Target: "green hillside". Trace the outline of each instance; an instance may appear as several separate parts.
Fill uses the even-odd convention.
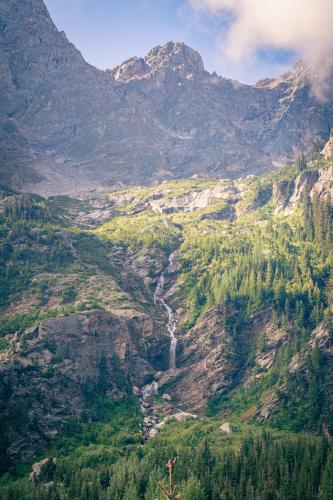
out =
[[[44,198],[13,192],[2,186],[0,204],[1,262],[0,333],[1,498],[102,499],[160,499],[167,480],[166,462],[176,457],[173,479],[181,499],[329,499],[333,497],[332,468],[333,396],[333,256],[332,252],[333,216],[330,194],[332,172],[330,162],[320,157],[259,178],[251,176],[237,181],[194,179],[171,181],[150,187],[88,193],[78,200],[67,197]],[[163,271],[163,299],[173,312],[176,321],[177,357],[176,369],[169,369],[170,342],[165,312],[155,292]],[[149,396],[145,415],[140,409],[140,391],[155,380],[159,386],[156,396]],[[35,482],[29,480],[31,464],[49,456],[58,462],[49,461]],[[154,420],[157,436],[144,440],[147,416]],[[232,434],[226,434],[219,427],[226,422],[232,423]],[[179,422],[174,415],[185,412],[190,416]]]

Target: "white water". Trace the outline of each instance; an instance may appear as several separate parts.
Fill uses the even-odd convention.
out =
[[[150,400],[153,396],[158,394],[158,382],[154,381],[147,385],[142,388],[142,394],[140,400],[140,404],[141,410],[144,416],[143,427],[143,436],[145,441],[151,437],[155,436],[157,432],[155,427],[158,422],[158,418],[153,415],[152,406],[151,408]]]
[[[171,370],[176,368],[176,359],[177,339],[175,335],[177,322],[175,316],[171,307],[167,304],[163,298],[165,278],[163,273],[168,270],[172,271],[175,264],[175,252],[169,256],[169,263],[167,268],[160,276],[154,294],[154,303],[160,305],[168,318],[167,327],[170,337],[170,354],[169,369]],[[155,381],[147,385],[142,388],[142,394],[140,400],[140,407],[144,415],[143,434],[145,440],[155,436],[157,433],[156,425],[159,421],[158,417],[154,414],[150,401],[153,396],[158,394],[159,387],[157,382]]]
[[[158,383],[155,381],[152,382],[152,383],[145,386],[144,387],[142,391],[142,397],[143,399],[147,399],[154,395],[157,395],[158,393]]]
[[[164,271],[163,271],[158,281],[155,291],[154,296],[154,300],[155,304],[159,303],[166,314],[168,318],[167,327],[170,337],[170,354],[169,369],[176,369],[176,359],[177,339],[175,335],[177,323],[175,316],[172,309],[164,300],[162,296],[164,289],[165,278],[164,277]],[[169,265],[168,267],[173,265],[174,258],[175,254],[171,254],[169,258]]]

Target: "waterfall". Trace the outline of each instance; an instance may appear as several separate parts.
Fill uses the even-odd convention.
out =
[[[170,354],[169,369],[172,370],[176,368],[176,359],[177,339],[175,335],[177,322],[172,309],[165,301],[162,297],[164,293],[165,276],[164,275],[166,270],[171,270],[175,264],[175,252],[169,256],[169,263],[166,269],[161,273],[156,286],[154,294],[154,303],[161,306],[162,309],[168,318],[167,325],[166,324],[170,337]],[[158,432],[156,426],[159,421],[158,417],[154,413],[150,400],[153,396],[158,394],[159,387],[157,382],[153,380],[153,382],[143,387],[141,393],[140,404],[141,410],[144,414],[143,429],[143,435],[145,441],[150,438],[155,436]]]
[[[160,304],[163,310],[166,314],[168,318],[167,327],[170,337],[170,356],[169,369],[176,369],[176,359],[177,339],[175,335],[177,322],[175,316],[171,307],[164,300],[161,295],[163,294],[164,288],[165,279],[164,274],[165,271],[163,271],[158,281],[155,291],[154,296],[154,300],[155,304]],[[174,258],[175,254],[174,253],[169,256],[169,263],[168,267],[173,265]]]

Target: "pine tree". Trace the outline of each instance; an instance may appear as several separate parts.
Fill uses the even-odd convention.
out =
[[[298,170],[301,172],[307,169],[307,162],[306,157],[303,152],[298,158],[297,163]]]
[[[314,235],[317,242],[321,243],[322,241],[323,234],[322,221],[322,217],[321,206],[319,196],[317,191],[316,188],[313,192],[313,200],[312,204],[313,210],[313,217]]]
[[[108,368],[107,360],[104,353],[103,353],[100,360],[98,370],[99,371],[98,375],[97,388],[97,392],[101,395],[105,396],[107,391],[109,387],[110,380],[110,376]]]
[[[305,310],[304,305],[302,300],[300,300],[296,302],[295,315],[294,322],[296,327],[300,329],[301,329],[304,327],[305,315]]]
[[[134,480],[130,480],[132,481],[128,482],[125,488],[124,494],[122,498],[124,499],[122,500],[139,500],[140,498],[137,485],[136,484]]]
[[[316,342],[312,350],[311,356],[308,363],[309,369],[309,402],[311,414],[310,417],[314,428],[318,427],[319,418],[322,412],[323,402],[324,399],[322,391],[322,379],[323,361],[323,357],[321,352]]]
[[[269,260],[267,265],[265,279],[265,285],[266,289],[270,290],[270,289],[272,282],[272,276],[273,274],[271,260]]]
[[[333,500],[333,449],[331,449],[330,453],[329,453],[324,471],[321,480],[318,495],[318,500]]]
[[[184,483],[183,484],[181,488],[181,494],[180,498],[183,500],[205,500],[208,498],[205,493],[204,489],[201,484],[199,480],[194,476],[190,476],[190,478]]]
[[[284,314],[287,319],[291,318],[290,317],[290,311],[291,309],[290,305],[290,301],[288,297],[287,297],[285,301],[284,310]]]

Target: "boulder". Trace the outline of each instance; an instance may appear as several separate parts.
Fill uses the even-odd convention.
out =
[[[185,412],[181,412],[176,414],[170,415],[164,418],[163,422],[168,422],[172,420],[175,420],[179,422],[182,422],[193,419],[197,419],[198,418],[197,415]]]
[[[220,426],[220,430],[227,434],[232,434],[233,431],[232,426],[229,422],[226,422],[221,425]]]
[[[150,429],[147,433],[147,435],[149,438],[153,438],[158,434],[158,430],[155,428]]]

